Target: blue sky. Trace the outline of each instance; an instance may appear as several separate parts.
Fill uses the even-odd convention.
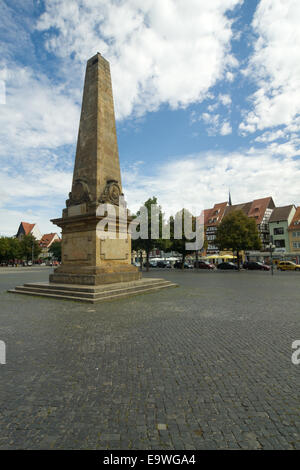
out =
[[[300,103],[300,1],[294,0],[99,0],[0,0],[0,234],[13,235],[17,230],[20,221],[36,222],[43,233],[57,230],[48,219],[59,217],[70,190],[86,61],[98,51],[110,61],[114,94],[120,159],[124,192],[130,209],[134,212],[149,197],[156,195],[166,213],[172,213],[184,206],[196,213],[228,198],[229,186],[234,204],[271,195],[277,205],[300,204],[300,161],[299,157]]]

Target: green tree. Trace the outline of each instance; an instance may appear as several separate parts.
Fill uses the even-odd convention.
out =
[[[9,238],[7,237],[0,237],[0,261],[2,262],[7,260],[8,259],[9,247],[10,247]]]
[[[28,261],[32,259],[32,253],[33,255],[34,260],[38,258],[42,250],[39,244],[39,243],[32,234],[27,234],[29,235],[24,235],[20,242],[21,256],[21,257],[26,259]]]
[[[9,247],[7,255],[7,260],[12,260],[19,259],[22,257],[22,253],[21,246],[19,239],[13,237],[8,239],[9,245]]]
[[[240,267],[240,262],[239,255],[242,250],[253,250],[251,249],[259,250],[261,247],[261,243],[255,219],[247,217],[242,211],[235,211],[224,217],[217,230],[215,244],[220,250],[229,249],[236,253],[238,264],[238,270]]]
[[[61,261],[61,243],[60,241],[56,241],[54,242],[53,242],[49,249],[49,253],[51,253],[56,260]]]
[[[149,198],[139,210],[134,218],[138,219],[137,221],[139,229],[140,234],[140,238],[132,239],[132,249],[138,252],[146,251],[146,268],[149,272],[149,256],[151,251],[155,248],[159,248],[164,245],[161,237],[162,227],[162,222],[163,216],[161,208],[157,203],[157,198],[153,196],[152,198]],[[158,216],[158,233],[156,234],[151,233],[151,225],[153,209],[155,210]],[[151,210],[152,205],[153,206],[152,213]]]
[[[190,219],[191,223],[191,228],[195,233],[196,221],[194,216],[186,209],[182,209],[175,214],[175,218],[171,217],[170,216],[171,236],[171,249],[181,254],[182,256],[182,269],[184,269],[184,265],[187,254],[189,250],[187,250],[187,243],[191,243],[195,241],[195,237],[191,237],[191,234],[187,230],[184,223],[184,220]],[[181,237],[176,239],[175,229],[177,224],[177,230],[181,228]]]

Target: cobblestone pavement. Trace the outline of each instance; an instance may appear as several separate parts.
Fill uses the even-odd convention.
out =
[[[264,272],[207,272],[154,270],[145,275],[164,277],[180,284],[179,288],[94,305],[9,294],[6,289],[27,282],[47,280],[49,269],[40,272],[0,272],[0,339],[6,342],[8,363],[0,366],[0,448],[5,449],[220,449],[300,449],[300,367],[291,363],[291,343],[300,337],[300,273],[277,273],[273,276]]]

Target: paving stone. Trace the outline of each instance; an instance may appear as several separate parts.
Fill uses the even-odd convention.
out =
[[[225,449],[299,449],[300,439],[300,367],[291,363],[291,343],[300,337],[299,306],[300,300],[299,273],[277,273],[272,277],[268,273],[244,272],[240,273],[152,270],[148,277],[162,277],[179,284],[179,288],[96,305],[93,309],[82,303],[10,295],[5,292],[8,288],[27,282],[42,282],[48,279],[49,270],[24,270],[8,274],[0,270],[0,339],[7,344],[7,365],[0,365],[1,382],[0,449]]]

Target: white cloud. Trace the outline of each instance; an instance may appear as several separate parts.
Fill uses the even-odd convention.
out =
[[[33,223],[37,223],[42,233],[57,232],[61,230],[51,223],[49,219],[60,217],[62,209],[65,205],[65,201],[70,190],[72,178],[72,172],[60,171],[56,170],[51,163],[47,164],[39,163],[35,165],[31,160],[22,169],[19,173],[12,175],[9,168],[2,168],[0,176],[0,218],[1,222],[0,231],[0,235],[7,235],[11,236],[16,233],[19,223],[22,221]]]
[[[142,168],[129,168],[123,172],[123,185],[129,208],[134,213],[143,202],[154,195],[158,197],[158,201],[168,215],[173,214],[180,210],[183,206],[195,213],[199,213],[204,208],[212,207],[214,203],[226,201],[228,196],[228,188],[230,188],[234,204],[268,196],[272,196],[276,205],[295,204],[300,205],[300,201],[298,188],[300,176],[300,159],[279,156],[273,157],[273,151],[253,149],[249,152],[226,155],[218,153],[210,153],[187,156],[171,161],[161,166],[150,176],[146,176]],[[184,188],[183,192],[177,189]]]
[[[29,68],[24,68],[14,66],[7,68],[6,79],[6,103],[0,107],[0,156],[18,157],[26,160],[28,150],[37,149],[39,153],[41,148],[53,149],[65,144],[73,144],[77,133],[80,108],[74,102],[73,98],[69,96],[64,88],[54,84],[45,76],[36,74]]]
[[[241,0],[215,0],[211,3],[204,0],[143,0],[121,0],[117,3],[111,0],[45,0],[46,11],[38,21],[37,28],[42,32],[54,27],[56,32],[48,31],[47,48],[66,60],[74,53],[76,61],[85,64],[86,60],[99,50],[111,63],[117,117],[123,118],[133,114],[140,115],[147,111],[156,110],[163,103],[167,103],[173,108],[184,107],[194,102],[200,102],[205,98],[210,88],[228,72],[237,67],[237,61],[230,53],[230,42],[232,38],[231,21],[225,14],[243,1]]]
[[[252,77],[257,83],[259,88],[251,97],[253,109],[246,114],[245,121],[240,125],[240,129],[246,133],[282,125],[295,128],[294,120],[300,112],[300,66],[299,55],[300,33],[299,25],[300,19],[300,0],[261,0],[255,13],[252,25],[254,30],[258,37],[254,45],[254,52],[250,60],[246,73]],[[296,130],[300,130],[299,123]]]
[[[219,100],[223,106],[228,106],[230,105],[232,101],[230,95],[226,94],[219,94]]]
[[[232,128],[229,122],[221,118],[220,114],[214,114],[205,112],[201,114],[198,120],[202,120],[207,126],[207,131],[208,135],[215,135],[219,134],[224,136],[229,134],[232,132]],[[211,111],[214,111],[215,107],[213,106],[207,108]],[[193,123],[194,123],[196,119],[195,115],[192,122]]]
[[[220,129],[220,134],[224,136],[225,135],[231,134],[232,132],[232,128],[229,122],[225,121],[222,125]]]
[[[276,140],[280,138],[284,138],[285,136],[285,134],[283,130],[276,130],[278,131],[270,132],[268,131],[259,136],[255,139],[255,141],[264,143],[266,142],[270,142]]]
[[[226,71],[226,79],[230,82],[232,82],[234,79],[234,74],[232,72],[228,71],[227,73]]]
[[[273,143],[269,148],[261,150],[252,148],[248,151],[229,154],[210,152],[170,159],[154,168],[149,176],[145,170],[144,163],[140,161],[131,166],[122,169],[122,179],[125,196],[130,212],[136,212],[143,202],[155,195],[167,215],[174,214],[184,206],[194,213],[199,213],[204,208],[212,207],[214,203],[226,201],[228,196],[228,188],[231,188],[233,203],[239,203],[262,197],[273,196],[276,205],[294,204],[300,205],[299,193],[300,159],[292,158],[295,149],[279,146],[275,148]],[[62,172],[50,168],[45,171],[41,167],[32,172],[30,166],[26,173],[11,177],[7,172],[2,172],[0,178],[0,217],[1,223],[0,234],[14,235],[21,220],[38,223],[42,232],[59,231],[49,220],[60,216],[71,186],[72,172]]]

